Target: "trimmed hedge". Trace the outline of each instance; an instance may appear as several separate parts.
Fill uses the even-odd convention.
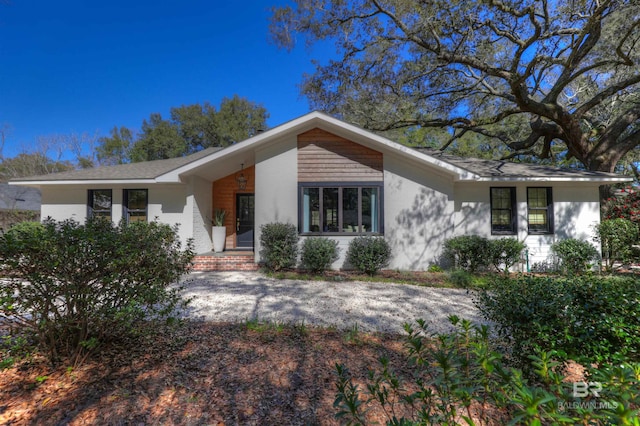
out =
[[[260,254],[266,268],[272,271],[277,271],[295,267],[297,262],[298,250],[298,233],[296,228],[293,224],[281,223],[276,222],[262,225],[260,239],[262,247]]]

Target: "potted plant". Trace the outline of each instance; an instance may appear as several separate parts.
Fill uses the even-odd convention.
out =
[[[216,209],[212,221],[212,232],[213,252],[223,252],[226,238],[226,227],[224,223],[227,212],[222,209]]]

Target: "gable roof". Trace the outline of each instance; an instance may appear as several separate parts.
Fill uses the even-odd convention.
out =
[[[528,180],[532,178],[542,179],[546,178],[556,180],[571,180],[576,179],[581,180],[588,179],[617,180],[621,179],[625,181],[633,179],[613,173],[599,172],[564,168],[528,163],[520,163],[501,160],[493,160],[481,159],[470,157],[460,157],[446,154],[438,150],[423,148],[415,148],[428,155],[457,166],[477,175],[482,180],[518,180],[524,178]]]
[[[44,181],[57,182],[102,181],[106,183],[113,181],[130,180],[138,182],[143,181],[153,181],[160,176],[168,173],[175,169],[209,155],[222,149],[218,147],[209,148],[187,156],[168,159],[100,167],[69,171],[44,175],[35,176],[12,179],[12,182],[40,182]]]
[[[389,152],[449,174],[456,181],[582,181],[606,183],[631,181],[628,177],[609,173],[569,170],[540,165],[456,157],[433,150],[411,148],[337,119],[320,112],[315,111],[259,134],[244,141],[225,148],[210,148],[188,156],[170,159],[88,169],[16,179],[10,183],[36,186],[53,184],[108,183],[150,184],[155,183],[182,183],[185,176],[198,175],[213,180],[231,174],[239,169],[240,164],[251,166],[255,160],[255,151],[285,138],[303,133],[314,128],[319,128],[378,151]]]

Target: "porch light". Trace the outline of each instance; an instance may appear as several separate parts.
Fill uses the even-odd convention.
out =
[[[243,162],[241,165],[241,170],[240,174],[236,177],[236,180],[238,185],[238,189],[242,190],[246,189],[247,181],[248,181],[243,172],[244,164]]]

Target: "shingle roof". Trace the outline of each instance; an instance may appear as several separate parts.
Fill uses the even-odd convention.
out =
[[[566,169],[550,166],[527,163],[519,163],[501,160],[489,160],[474,158],[464,158],[442,153],[442,151],[424,148],[416,148],[416,150],[468,171],[481,177],[492,178],[520,178],[524,177],[557,178],[620,178],[620,175],[611,173]]]
[[[100,167],[56,173],[44,175],[18,178],[12,180],[17,182],[42,181],[97,180],[105,180],[148,179],[152,179],[218,151],[223,148],[216,147],[203,150],[187,156],[161,160]]]

